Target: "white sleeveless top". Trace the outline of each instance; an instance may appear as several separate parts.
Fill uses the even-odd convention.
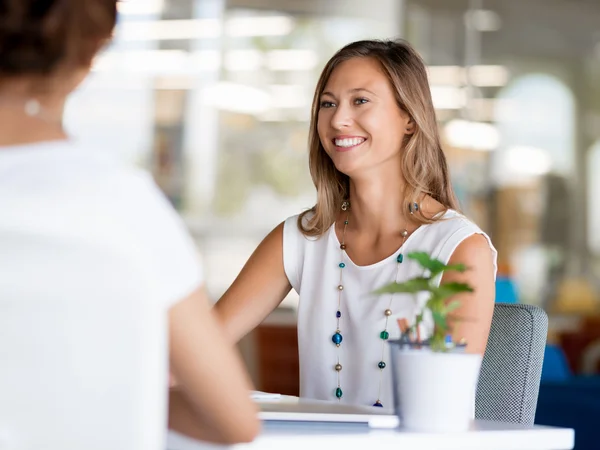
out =
[[[342,367],[340,374],[340,387],[344,393],[340,403],[364,405],[373,405],[378,397],[386,410],[393,407],[390,367],[380,371],[378,365],[379,361],[389,362],[387,345],[382,345],[380,334],[385,328],[386,318],[384,312],[388,307],[392,311],[387,328],[389,339],[396,339],[401,335],[396,319],[405,318],[412,326],[416,315],[427,300],[426,292],[415,296],[408,294],[373,296],[371,292],[393,281],[401,282],[424,273],[416,261],[406,258],[407,253],[423,251],[447,264],[459,243],[474,234],[482,234],[487,239],[493,254],[494,275],[496,271],[497,253],[488,236],[476,225],[454,210],[449,210],[440,221],[420,227],[409,236],[401,248],[383,260],[369,266],[356,266],[344,252],[342,261],[340,245],[333,226],[320,238],[304,237],[297,225],[298,215],[288,218],[284,223],[283,255],[285,272],[292,286],[299,293],[298,333],[300,372],[300,396],[324,400],[336,400],[335,392],[338,385],[338,374],[335,369],[338,359]],[[338,290],[340,271],[343,270],[343,287],[340,309],[340,331],[344,339],[338,349],[331,339],[337,328]],[[425,316],[420,338],[430,337],[433,324],[431,317]],[[398,265],[396,260],[399,252],[405,256],[402,264]],[[345,262],[345,267],[340,269],[339,262]]]

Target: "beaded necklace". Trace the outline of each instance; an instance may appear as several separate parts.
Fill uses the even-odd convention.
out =
[[[346,212],[340,247],[340,262],[339,264],[340,272],[338,288],[338,306],[336,312],[336,330],[331,339],[338,349],[339,349],[343,340],[340,323],[342,316],[341,307],[342,293],[344,289],[343,280],[343,274],[346,263],[343,261],[350,260],[346,252],[347,246],[345,239],[347,225],[349,224],[350,204],[348,201],[344,201],[341,207],[342,211]],[[385,341],[389,339],[388,325],[389,317],[392,315],[391,306],[394,294],[390,294],[388,306],[384,311],[385,321],[384,330],[380,332],[379,337],[381,341],[381,359],[377,365],[379,372],[379,379],[377,401],[372,405],[376,407],[383,407],[380,398],[383,372],[386,367],[385,356]],[[341,386],[341,375],[342,367],[338,350],[337,355],[337,362],[334,367],[337,374],[337,386],[335,390],[335,396],[339,401],[343,396],[343,392]],[[399,252],[396,258],[397,266],[395,280],[397,283],[400,266],[403,262],[404,257],[402,251],[408,235],[408,230],[404,229],[401,232],[402,242]],[[410,214],[419,209],[418,203],[413,203],[408,206]]]

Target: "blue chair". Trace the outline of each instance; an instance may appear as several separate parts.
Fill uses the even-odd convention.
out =
[[[496,279],[495,285],[496,303],[506,303],[513,304],[518,303],[518,295],[516,287],[514,281],[510,278],[505,276],[499,275]]]
[[[544,361],[542,369],[541,382],[564,382],[571,378],[572,374],[565,355],[561,348],[555,345],[547,345],[544,354]]]
[[[535,419],[535,423],[541,425],[566,427],[575,429],[575,450],[597,450],[600,446],[597,438],[598,418],[600,414],[600,376],[584,376],[574,375],[570,369],[563,351],[559,346],[548,345],[545,350],[545,354]]]

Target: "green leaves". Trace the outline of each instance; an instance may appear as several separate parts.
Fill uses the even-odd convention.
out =
[[[425,252],[412,252],[405,256],[419,263],[421,267],[429,272],[427,276],[419,276],[401,283],[391,283],[375,291],[375,295],[401,293],[416,294],[422,292],[429,292],[430,296],[423,309],[416,316],[415,322],[408,330],[414,330],[423,322],[424,312],[429,311],[433,319],[434,325],[433,333],[429,341],[430,348],[434,351],[447,351],[445,339],[450,329],[448,316],[462,305],[459,300],[449,300],[452,296],[462,293],[474,291],[467,283],[451,282],[435,286],[434,279],[443,272],[452,271],[464,272],[468,268],[463,264],[457,264],[447,265],[438,260],[431,257]],[[459,319],[452,317],[451,322],[457,321]]]
[[[430,287],[428,278],[418,277],[402,283],[391,283],[379,289],[374,292],[375,294],[398,293],[416,293],[424,291],[429,291]]]
[[[439,287],[431,289],[432,294],[439,297],[447,298],[454,295],[465,292],[473,292],[473,290],[468,284],[456,282],[448,282],[450,283],[441,284]]]
[[[459,301],[458,300],[454,300],[445,305],[445,306],[443,309],[443,311],[446,315],[452,312],[457,309],[461,305]]]
[[[435,326],[439,328],[445,332],[448,328],[448,324],[447,322],[446,315],[441,311],[434,311],[436,310],[432,311],[432,316]]]
[[[430,270],[430,279],[441,273],[447,271],[454,271],[463,272],[466,270],[466,266],[462,264],[446,265],[440,261],[436,259],[432,258],[425,252],[412,252],[407,255],[407,257],[416,261],[424,268]]]

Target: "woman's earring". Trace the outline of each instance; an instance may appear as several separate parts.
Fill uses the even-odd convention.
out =
[[[414,215],[414,212],[416,212],[419,210],[419,206],[417,202],[411,202],[413,203],[409,203],[409,211],[411,215]]]
[[[341,208],[343,211],[347,211],[350,206],[350,203],[347,201],[343,201],[341,207]]]

